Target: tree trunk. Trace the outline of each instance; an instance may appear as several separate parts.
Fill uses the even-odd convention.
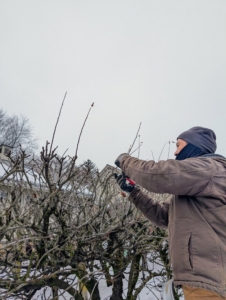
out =
[[[99,287],[99,283],[92,277],[89,279],[87,279],[85,278],[87,274],[88,274],[86,269],[85,269],[83,264],[81,263],[79,263],[79,268],[75,273],[77,277],[81,280],[81,284],[87,289],[90,295],[92,295],[92,300],[100,300]],[[75,265],[74,267],[76,267]]]
[[[130,270],[128,286],[128,291],[126,300],[134,300],[133,294],[132,294],[136,286],[139,276],[139,266],[141,258],[142,257],[141,254],[136,254],[138,255],[135,255],[132,261],[132,262]]]
[[[114,280],[112,292],[112,296],[111,296],[110,300],[123,300],[122,293],[123,295],[123,274],[121,274],[117,276]]]
[[[54,300],[58,300],[59,299],[58,296],[58,287],[57,286],[53,286],[52,289],[53,298]]]

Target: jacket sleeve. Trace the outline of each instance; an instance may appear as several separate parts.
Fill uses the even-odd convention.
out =
[[[152,160],[148,161],[141,160],[127,155],[124,155],[120,164],[123,172],[141,186],[151,192],[158,193],[167,193],[176,195],[201,196],[209,196],[210,194],[211,181],[213,174],[213,167],[210,159],[196,158],[191,158],[180,161],[170,159],[166,161],[153,162]]]
[[[133,202],[137,209],[138,209],[143,213],[145,217],[151,221],[151,222],[159,227],[167,227],[168,225],[168,221],[169,209],[170,201],[162,203],[161,204],[153,200],[150,195],[147,194],[141,190],[139,186],[137,186],[132,192],[129,197],[129,200]]]

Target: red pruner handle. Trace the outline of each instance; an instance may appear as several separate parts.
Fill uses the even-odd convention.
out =
[[[128,181],[128,183],[132,185],[132,186],[136,184],[135,183],[133,180],[126,176],[126,181]]]

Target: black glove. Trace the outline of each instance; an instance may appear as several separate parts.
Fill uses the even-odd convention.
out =
[[[119,155],[115,162],[115,165],[120,168],[122,167],[120,166],[122,158],[126,155],[129,155],[126,153],[122,153],[124,154]]]
[[[132,180],[127,176],[123,173],[120,175],[119,175],[115,173],[114,174],[115,178],[117,183],[118,183],[120,188],[124,191],[130,193],[132,192],[135,186],[135,182]]]

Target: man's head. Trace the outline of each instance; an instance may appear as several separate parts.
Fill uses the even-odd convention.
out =
[[[190,129],[180,134],[177,139],[177,149],[174,154],[177,156],[176,160],[177,158],[178,160],[178,155],[180,152],[180,157],[179,159],[183,159],[191,157],[195,157],[206,154],[210,153],[214,153],[216,150],[216,136],[214,132],[210,129],[197,126]],[[183,148],[183,156],[181,152]]]

